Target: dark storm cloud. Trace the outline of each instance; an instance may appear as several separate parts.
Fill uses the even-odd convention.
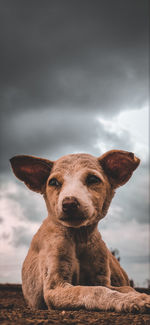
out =
[[[144,0],[117,0],[111,1],[105,0],[97,1],[80,0],[46,1],[37,1],[29,1],[1,1],[1,29],[2,33],[1,48],[1,109],[9,112],[9,116],[19,111],[34,108],[53,107],[60,110],[64,108],[80,110],[84,109],[113,114],[123,108],[140,107],[145,100],[147,88],[146,82],[148,63],[147,55],[148,49],[147,27],[148,1]]]
[[[128,134],[123,133],[120,137],[114,133],[104,129],[103,125],[96,123],[96,117],[106,114],[110,117],[125,109],[140,108],[146,99],[147,85],[147,11],[147,1],[129,0],[118,0],[110,1],[106,0],[96,1],[81,0],[44,1],[44,4],[37,0],[21,2],[16,1],[0,1],[1,15],[0,19],[1,29],[1,73],[0,77],[1,93],[1,165],[3,170],[8,168],[8,159],[15,154],[43,155],[53,159],[63,154],[78,151],[90,152],[96,155],[102,154],[96,146],[97,141],[108,142],[110,149],[114,147],[130,150],[132,146]]]
[[[61,114],[58,112],[46,110],[43,109],[36,114],[36,120],[34,110],[20,114],[17,116],[12,117],[7,120],[7,128],[3,132],[3,136],[5,140],[1,143],[1,152],[3,152],[0,163],[1,171],[8,171],[9,166],[9,158],[17,154],[26,154],[39,156],[39,155],[54,161],[62,155],[74,152],[87,152],[99,157],[102,153],[97,143],[106,143],[109,149],[117,148],[115,149],[133,150],[133,144],[129,134],[127,131],[122,131],[122,133],[118,135],[108,129],[104,128],[103,124],[99,122],[92,114],[86,114],[82,113],[78,114],[74,113],[69,113],[65,111]]]

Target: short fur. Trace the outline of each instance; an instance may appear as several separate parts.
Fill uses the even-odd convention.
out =
[[[48,216],[44,221],[38,231],[34,236],[22,269],[22,285],[24,296],[29,306],[35,309],[47,308],[68,309],[72,309],[85,308],[89,310],[101,310],[132,311],[137,310],[144,311],[150,307],[150,296],[137,293],[134,289],[129,286],[129,280],[127,275],[120,265],[116,258],[112,255],[104,243],[98,230],[98,223],[106,214],[117,187],[126,183],[139,164],[140,160],[131,153],[119,150],[112,150],[97,158],[87,154],[78,154],[68,155],[61,158],[54,162],[44,159],[28,156],[16,156],[11,159],[11,165],[16,176],[27,185],[30,189],[43,194],[48,210]]]

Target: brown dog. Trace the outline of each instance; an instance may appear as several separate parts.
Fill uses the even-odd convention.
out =
[[[39,309],[44,307],[62,309],[72,309],[85,308],[89,310],[101,310],[132,311],[137,309],[143,311],[150,307],[150,297],[144,294],[140,294],[130,287],[128,278],[125,272],[120,266],[115,257],[110,253],[102,239],[98,229],[98,223],[106,214],[117,187],[121,186],[127,182],[139,164],[140,160],[131,153],[119,150],[112,150],[97,158],[87,154],[74,154],[65,156],[54,162],[44,159],[28,156],[17,156],[10,159],[14,174],[32,190],[43,194],[48,210],[48,216],[44,221],[40,228],[33,238],[28,254],[24,262],[22,272],[23,292],[26,300],[30,307]]]

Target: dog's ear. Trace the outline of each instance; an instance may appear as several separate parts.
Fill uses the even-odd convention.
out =
[[[113,187],[116,188],[126,183],[130,178],[133,172],[138,166],[140,162],[140,159],[135,156],[132,152],[128,152],[120,150],[112,150],[105,153],[105,154],[98,158],[99,162],[100,163],[110,182]]]
[[[41,193],[43,193],[45,183],[51,171],[53,164],[54,163],[48,160],[30,156],[22,155],[21,155],[11,158],[10,161],[15,176],[25,183],[31,190]]]

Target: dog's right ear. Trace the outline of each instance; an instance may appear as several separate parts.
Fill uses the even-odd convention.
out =
[[[125,184],[130,178],[135,169],[137,168],[140,162],[140,159],[135,156],[132,152],[129,152],[121,150],[110,150],[104,154],[98,159],[111,184],[114,188],[116,188],[120,186]]]
[[[38,192],[42,194],[44,191],[44,186],[53,166],[53,162],[45,159],[30,156],[22,155],[21,155],[11,158],[10,161],[15,176],[25,183],[31,190]]]

